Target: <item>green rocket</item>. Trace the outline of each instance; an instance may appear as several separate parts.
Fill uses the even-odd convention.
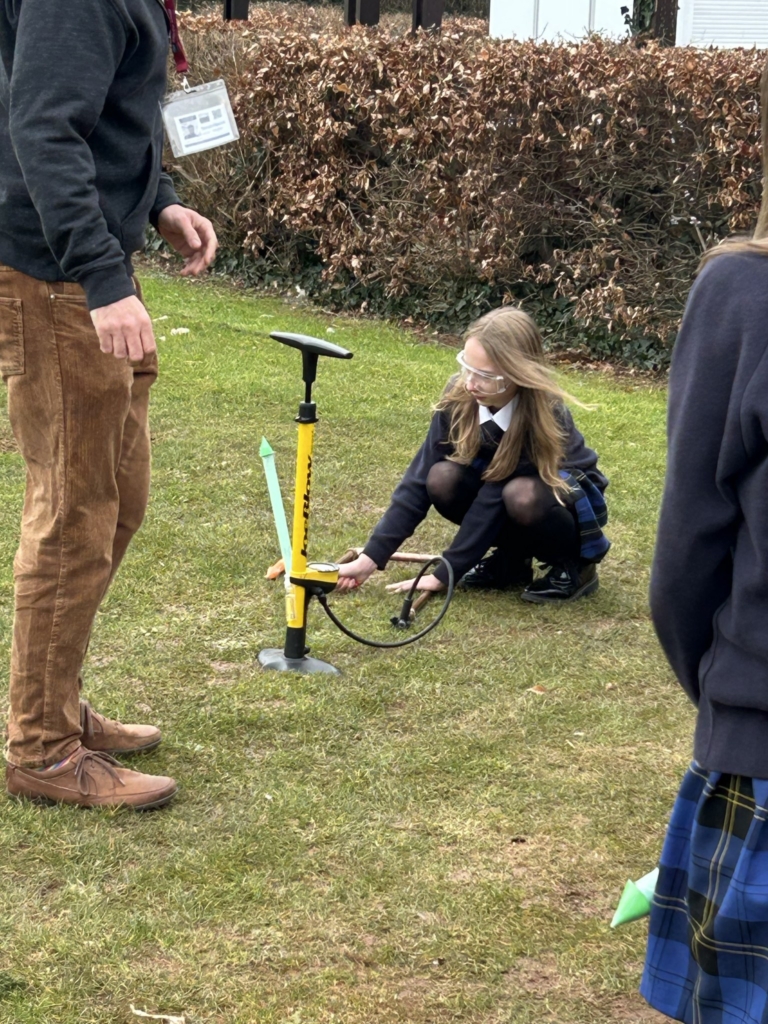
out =
[[[267,482],[269,495],[278,536],[282,560],[285,566],[285,577],[287,581],[291,571],[291,542],[275,463],[274,452],[266,438],[262,438],[259,453],[262,459]]]
[[[660,870],[656,868],[636,882],[628,881],[621,896],[618,907],[611,922],[612,929],[622,924],[637,920],[649,914]]]

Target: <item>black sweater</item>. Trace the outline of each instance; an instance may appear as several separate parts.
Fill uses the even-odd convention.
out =
[[[76,281],[84,287],[91,310],[134,294],[130,255],[142,247],[147,222],[178,201],[169,177],[161,172],[163,132],[159,103],[165,92],[169,43],[167,20],[162,0],[0,0],[0,262],[43,281]]]
[[[698,709],[694,756],[705,769],[768,779],[768,257],[757,254],[720,255],[705,268],[692,289],[673,357],[669,389],[668,466],[651,581],[651,607],[656,631],[679,681]]]
[[[450,427],[450,411],[444,410],[434,413],[427,437],[394,492],[390,505],[364,548],[365,552],[382,570],[391,556],[414,531],[426,516],[431,504],[426,485],[427,476],[432,466],[452,454],[453,449],[448,439]],[[484,482],[444,557],[450,562],[456,580],[478,562],[494,542],[504,521],[505,509],[502,498],[503,487],[512,477],[536,474],[536,469],[524,452],[514,472],[504,480],[496,482]],[[566,435],[566,456],[563,468],[569,471],[576,469],[584,473],[603,491],[609,481],[597,470],[597,454],[585,445],[584,439],[575,426],[570,410],[563,407],[559,412]],[[497,445],[484,429],[484,447],[485,461],[489,462]],[[447,573],[441,565],[434,574],[443,582],[447,582]]]

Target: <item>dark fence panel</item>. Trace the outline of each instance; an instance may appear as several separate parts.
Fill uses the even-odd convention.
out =
[[[446,15],[488,18],[490,11],[490,0],[445,0],[445,11]],[[177,0],[177,5],[181,10],[201,11],[214,8],[221,9],[221,3],[217,0]],[[380,5],[382,14],[393,12],[401,13],[406,12],[410,13],[412,9],[412,0],[381,0]],[[289,0],[298,6],[331,7],[343,7],[346,0],[296,0]],[[270,0],[251,0],[252,5],[257,6]],[[357,0],[351,0],[351,7],[355,9]],[[426,0],[428,6],[430,0]]]
[[[414,31],[418,28],[439,28],[441,25],[445,7],[444,0],[417,0],[413,5],[413,27]]]

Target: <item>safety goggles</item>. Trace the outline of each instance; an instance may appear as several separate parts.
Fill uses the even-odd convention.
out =
[[[465,384],[473,383],[478,390],[487,395],[500,394],[507,390],[508,384],[505,377],[476,369],[468,364],[463,351],[457,354],[456,359],[461,368],[463,380]]]

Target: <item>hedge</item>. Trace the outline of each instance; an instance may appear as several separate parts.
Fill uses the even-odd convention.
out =
[[[453,19],[441,35],[405,32],[401,27],[346,30],[317,8],[275,6],[256,10],[250,23],[226,26],[214,16],[184,16],[184,32],[198,77],[226,75],[242,136],[240,144],[173,164],[184,199],[215,219],[224,245],[223,267],[263,279],[291,280],[327,304],[410,319],[455,331],[479,313],[503,302],[520,302],[538,318],[552,345],[586,347],[593,355],[653,367],[665,365],[701,252],[713,242],[753,225],[760,193],[757,90],[763,56],[753,51],[696,51],[593,40],[577,46],[491,41],[481,21]]]

